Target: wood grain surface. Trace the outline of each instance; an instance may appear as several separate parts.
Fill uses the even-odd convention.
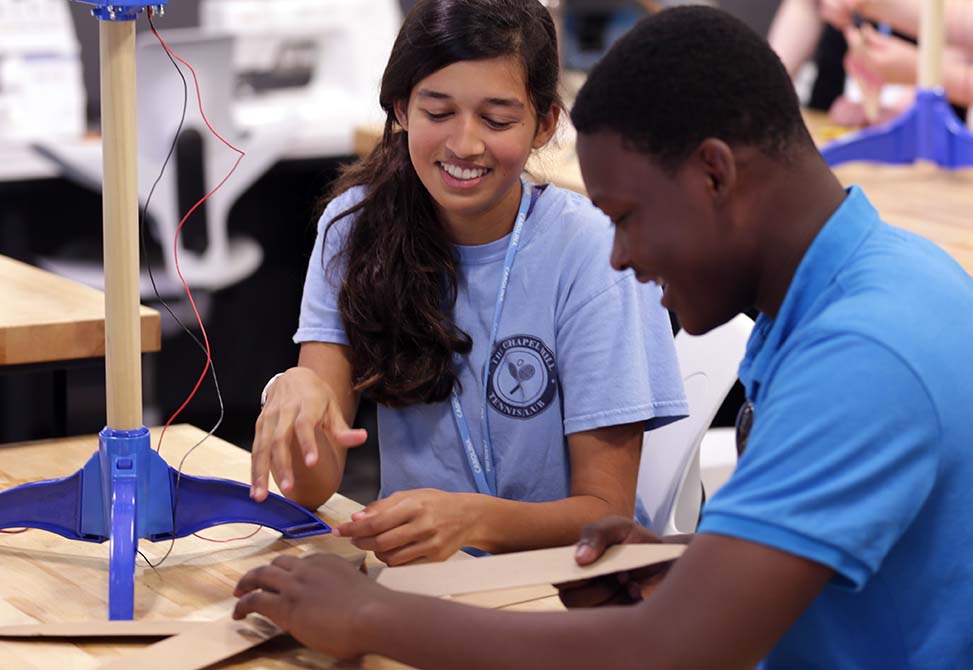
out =
[[[141,558],[136,562],[135,617],[144,620],[192,619],[209,620],[226,616],[234,606],[233,585],[248,569],[267,563],[279,554],[299,555],[321,551],[354,558],[362,554],[345,539],[328,535],[285,541],[274,530],[262,529],[248,539],[216,544],[193,536],[176,540],[171,554],[158,569],[149,568]],[[108,545],[71,541],[43,531],[31,530],[18,534],[0,534],[0,625],[107,619]],[[77,470],[98,447],[96,435],[0,446],[0,490],[38,479],[66,476]],[[68,641],[0,641],[0,666],[5,670],[42,669],[88,670],[104,660],[146,646],[147,640],[113,640],[80,643]],[[273,640],[214,668],[354,668],[354,664],[337,664],[333,659],[301,647],[288,637]],[[217,438],[209,438],[186,459],[184,469],[187,474],[218,476],[249,482],[249,453]],[[167,430],[160,453],[171,464],[177,465],[181,457],[206,434],[189,425],[177,425]],[[317,511],[331,525],[347,519],[362,506],[338,494]],[[224,539],[248,535],[255,527],[237,524],[210,528],[200,533],[207,538]],[[153,562],[159,561],[171,543],[140,541],[140,550]],[[404,666],[376,657],[368,657],[360,665],[367,668],[399,668]],[[154,448],[160,431],[152,429]],[[367,562],[378,563],[372,555]]]
[[[105,352],[105,298],[102,292],[46,271],[0,255],[0,365],[9,365],[63,361],[103,356]],[[140,335],[142,352],[160,351],[161,343],[160,318],[155,310],[142,306],[140,310]]]

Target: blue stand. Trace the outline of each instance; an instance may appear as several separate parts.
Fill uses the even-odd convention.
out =
[[[134,569],[139,537],[155,541],[184,537],[205,528],[226,523],[251,523],[273,528],[289,539],[330,532],[330,527],[309,511],[278,495],[271,494],[265,502],[257,503],[249,498],[249,487],[239,482],[179,474],[151,449],[148,428],[130,431],[117,431],[106,428],[99,434],[99,449],[79,471],[66,478],[29,483],[0,493],[0,528],[25,527],[46,530],[70,539],[101,543],[110,539],[109,586],[109,619],[132,619],[134,606]]]
[[[268,526],[291,538],[331,532],[330,527],[309,511],[275,494],[260,504],[249,499],[249,487],[239,482],[181,475],[151,449],[149,432],[144,426],[136,430],[105,429],[100,433],[99,449],[79,471],[66,478],[25,484],[0,494],[0,528],[22,527],[46,530],[74,540],[101,543],[110,539],[109,584],[109,619],[133,619],[134,603],[134,569],[139,537],[156,541],[183,537],[210,526],[228,523],[248,523]],[[94,7],[91,13],[100,20],[113,22],[132,21],[148,5],[160,12],[168,0],[79,0]],[[134,51],[126,56],[134,60]]]
[[[831,142],[821,149],[821,154],[830,166],[851,161],[869,161],[896,164],[910,164],[920,159],[932,161],[944,168],[954,169],[964,167],[973,167],[973,136],[956,116],[941,90],[919,89],[913,106],[895,119],[886,123]]]
[[[112,21],[120,21],[135,20],[138,14],[147,6],[153,6],[161,11],[169,0],[74,0],[78,3],[94,6],[91,12],[93,16],[101,20]]]

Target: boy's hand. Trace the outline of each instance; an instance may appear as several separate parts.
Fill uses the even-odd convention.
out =
[[[363,608],[381,598],[386,592],[347,561],[333,555],[316,554],[305,557],[279,556],[268,565],[251,570],[240,579],[233,593],[239,598],[232,615],[236,619],[241,619],[251,612],[262,614],[306,646],[340,658],[355,658],[365,653],[356,637]]]
[[[588,580],[575,581],[556,585],[563,605],[570,608],[630,604],[637,602],[648,596],[672,565],[672,561],[650,565],[637,570],[620,572]],[[596,561],[608,547],[615,544],[658,543],[663,542],[655,533],[637,524],[629,517],[611,516],[585,527],[577,545],[576,560],[579,565],[587,565]]]

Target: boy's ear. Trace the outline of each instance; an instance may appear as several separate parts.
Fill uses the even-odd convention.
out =
[[[393,103],[394,112],[397,122],[402,129],[408,132],[408,124],[407,101],[398,100]]]
[[[552,105],[548,113],[539,118],[537,131],[533,140],[532,145],[533,149],[539,149],[545,145],[550,141],[557,129],[561,112],[561,108],[557,105]]]
[[[706,191],[715,202],[722,202],[734,188],[737,177],[736,159],[733,150],[724,141],[714,138],[707,138],[699,146],[696,153],[702,167],[703,174],[706,181]]]

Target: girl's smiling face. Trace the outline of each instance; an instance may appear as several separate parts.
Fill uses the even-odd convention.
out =
[[[499,238],[509,232],[518,208],[520,195],[519,180],[531,151],[547,143],[556,129],[560,109],[554,105],[540,120],[528,95],[523,64],[514,56],[493,59],[456,62],[433,73],[413,86],[409,101],[395,104],[397,122],[407,131],[411,161],[420,179],[433,198],[453,241],[460,244],[482,244]]]

